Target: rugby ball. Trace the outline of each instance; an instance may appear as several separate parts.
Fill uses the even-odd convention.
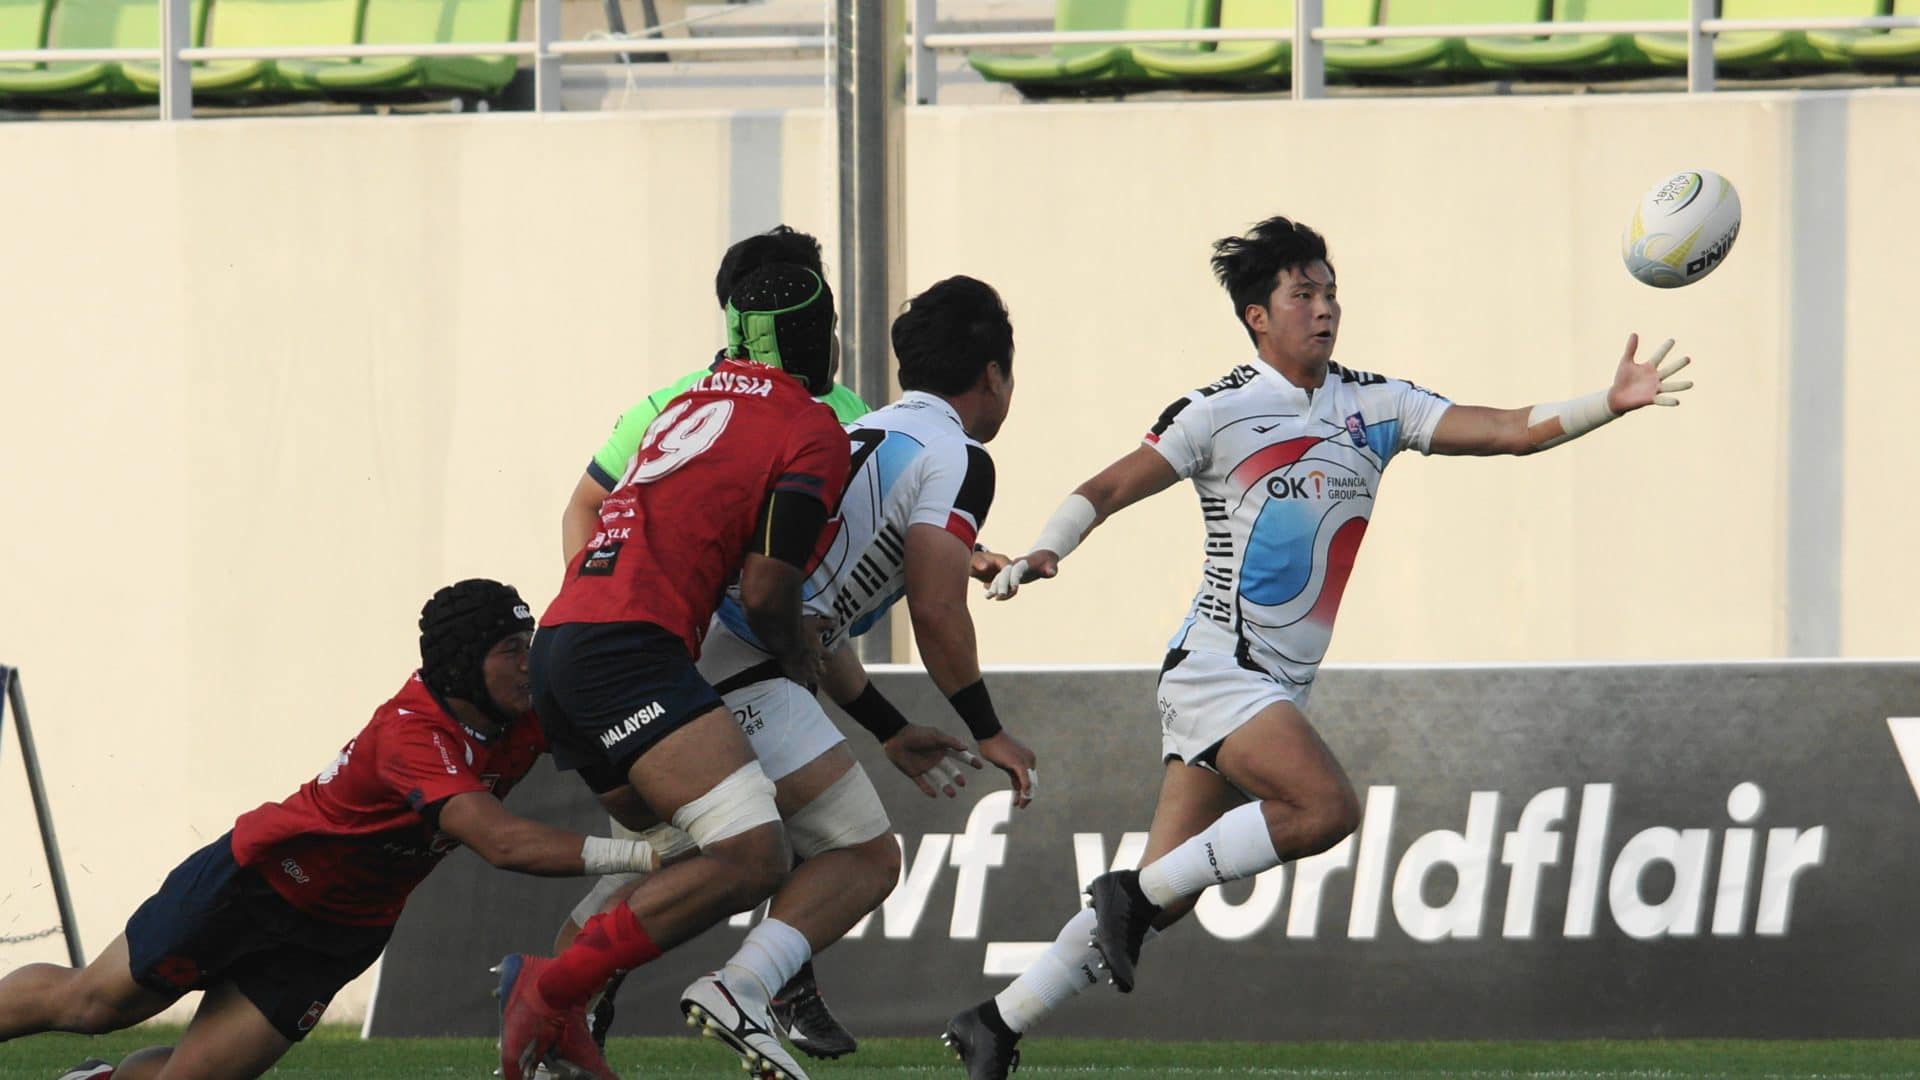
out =
[[[1661,180],[1641,199],[1622,237],[1622,256],[1628,270],[1641,283],[1660,288],[1674,288],[1694,283],[1714,271],[1728,256],[1741,225],[1741,205],[1734,187],[1720,175],[1706,170],[1679,171]]]

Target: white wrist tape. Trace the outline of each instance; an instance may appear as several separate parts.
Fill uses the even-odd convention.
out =
[[[1590,394],[1560,402],[1537,404],[1529,413],[1527,426],[1531,429],[1551,419],[1557,418],[1561,421],[1562,433],[1547,439],[1539,444],[1539,449],[1545,449],[1581,436],[1611,421],[1617,417],[1608,404],[1609,391],[1604,389]]]
[[[1048,550],[1063,558],[1075,549],[1093,525],[1098,515],[1091,501],[1076,492],[1068,496],[1045,524],[1036,539],[1032,551]]]
[[[626,840],[589,836],[584,841],[581,853],[585,875],[592,876],[620,873],[651,872],[659,868],[659,860],[651,844],[640,840]]]

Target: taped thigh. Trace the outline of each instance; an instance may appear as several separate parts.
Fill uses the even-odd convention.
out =
[[[851,847],[883,835],[889,831],[890,823],[876,790],[862,767],[856,763],[822,793],[787,819],[788,836],[797,857],[806,859],[828,851]]]
[[[775,801],[775,788],[757,761],[750,761],[716,784],[705,794],[680,807],[673,815],[673,826],[688,834],[696,845],[703,849],[759,826],[780,821]]]

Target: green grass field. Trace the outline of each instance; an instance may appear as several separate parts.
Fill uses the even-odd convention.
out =
[[[1168,1043],[1034,1039],[1015,1079],[1088,1074],[1135,1080],[1158,1077],[1734,1077],[1920,1077],[1920,1041],[1668,1041],[1528,1043]],[[269,1076],[378,1078],[384,1080],[460,1077],[486,1080],[496,1063],[490,1039],[393,1039],[361,1042],[351,1028],[326,1028],[288,1055]],[[151,1028],[96,1038],[48,1035],[0,1046],[0,1080],[47,1080],[88,1055],[108,1058],[174,1037],[179,1029]],[[739,1078],[738,1060],[715,1042],[689,1039],[615,1039],[608,1060],[625,1078]],[[874,1039],[853,1057],[809,1069],[818,1078],[964,1077],[953,1060],[934,1040]]]

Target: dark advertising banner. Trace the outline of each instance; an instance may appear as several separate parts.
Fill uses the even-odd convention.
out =
[[[1920,663],[1794,663],[1327,669],[1308,710],[1365,801],[1362,829],[1330,852],[1203,896],[1195,915],[1146,948],[1132,996],[1097,987],[1060,1011],[1045,1033],[1177,1039],[1258,1039],[1920,1036],[1920,934],[1913,919],[1920,883]],[[1151,669],[994,672],[989,680],[1008,724],[1040,754],[1036,804],[1014,812],[1003,780],[990,769],[958,800],[929,801],[897,774],[858,727],[844,725],[891,811],[904,853],[901,881],[880,912],[815,963],[827,1000],[857,1035],[936,1035],[950,1013],[996,992],[1052,939],[1094,874],[1138,860],[1162,771]],[[485,966],[508,950],[542,950],[586,884],[505,875],[461,853],[416,892],[384,961],[371,1031],[389,1035],[492,1034],[495,1024]],[[635,974],[620,995],[621,1034],[679,1031],[678,993],[693,977],[720,964],[744,935],[744,917]],[[604,833],[584,787],[542,765],[510,802],[521,813]],[[875,678],[908,715],[960,729],[923,674],[889,670]]]

